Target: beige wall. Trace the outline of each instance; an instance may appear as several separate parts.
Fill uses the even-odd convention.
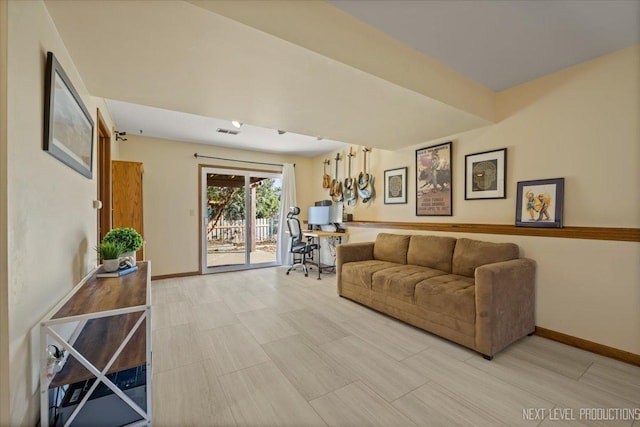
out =
[[[96,107],[106,112],[105,104],[90,96],[61,39],[43,3],[39,1],[11,1],[8,5],[8,147],[7,151],[8,177],[7,193],[8,199],[8,244],[9,368],[11,425],[34,425],[39,415],[38,393],[32,389],[31,330],[43,315],[73,287],[97,262],[93,248],[96,244],[96,211],[91,205],[96,196],[96,180],[86,178],[42,150],[43,128],[44,78],[47,51],[53,51],[96,121]],[[112,122],[109,114],[104,115],[110,127]],[[6,378],[7,371],[0,374]]]
[[[262,153],[130,135],[128,141],[118,143],[119,159],[144,163],[143,191],[144,197],[144,223],[145,257],[153,261],[153,276],[199,271],[199,247],[200,243],[198,214],[199,200],[199,164],[263,170],[279,170],[279,168],[209,159],[195,159],[193,155],[196,152],[202,155],[270,163],[296,163],[297,202],[301,207],[311,204],[311,191],[306,191],[311,175],[310,159],[273,154]]]
[[[7,254],[7,101],[6,97],[7,83],[7,43],[8,9],[6,0],[0,0],[0,425],[8,425],[10,421],[9,348],[8,309],[8,295]]]
[[[565,226],[640,228],[640,166],[640,120],[640,46],[634,46],[499,93],[497,99],[502,120],[497,124],[459,135],[394,152],[374,150],[371,157],[371,168],[376,177],[377,198],[367,206],[359,205],[352,211],[356,220],[514,224],[516,181],[565,177]],[[637,285],[640,277],[640,244],[633,243],[547,238],[487,235],[468,235],[467,237],[496,241],[510,241],[519,244],[523,255],[535,259],[538,264],[537,287],[537,325],[613,347],[640,354],[640,289]],[[453,179],[454,193],[452,217],[415,217],[415,149],[446,141],[453,140]],[[508,149],[507,174],[507,198],[503,200],[464,201],[464,155],[505,147]],[[383,205],[383,170],[409,166],[408,205]],[[327,195],[319,184],[322,173],[322,159],[330,156],[319,156],[313,162],[314,199]],[[379,230],[352,227],[350,242],[372,239]],[[359,150],[356,164],[362,167],[362,154]]]
[[[356,219],[377,220],[514,224],[514,201],[517,181],[548,178],[565,177],[565,226],[640,227],[640,192],[636,189],[640,179],[638,163],[640,156],[640,98],[640,47],[635,46],[522,85],[498,94],[498,106],[503,118],[499,123],[476,130],[392,152],[374,149],[370,156],[371,171],[375,174],[378,198],[368,206],[359,205],[352,211]],[[455,189],[453,200],[453,217],[415,217],[415,149],[453,140],[453,184]],[[507,200],[464,201],[464,155],[507,147],[508,152],[507,171]],[[383,205],[383,174],[385,169],[409,166],[408,205]],[[319,184],[322,173],[322,158],[335,158],[335,152],[314,159],[314,192],[318,198],[324,192]],[[356,172],[362,169],[362,151],[358,150],[355,158]],[[343,161],[340,175],[344,176],[347,164]]]

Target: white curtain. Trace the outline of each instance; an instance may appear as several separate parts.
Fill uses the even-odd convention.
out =
[[[280,204],[280,210],[277,240],[277,260],[278,264],[289,264],[291,261],[291,254],[289,253],[290,237],[288,233],[287,222],[287,214],[291,206],[297,206],[296,201],[295,169],[293,164],[285,164],[283,165],[282,180],[282,186]]]

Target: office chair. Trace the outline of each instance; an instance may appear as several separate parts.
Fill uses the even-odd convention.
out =
[[[291,207],[287,215],[287,224],[291,240],[291,246],[289,251],[293,256],[293,263],[285,274],[289,275],[289,272],[299,265],[301,265],[306,277],[308,276],[308,271],[306,261],[310,254],[319,247],[317,244],[310,244],[304,239],[301,228],[299,219],[296,217],[300,212],[299,207]]]

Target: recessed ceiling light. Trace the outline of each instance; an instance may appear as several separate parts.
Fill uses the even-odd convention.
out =
[[[241,128],[242,124],[241,122],[234,120],[235,121],[231,121],[232,125],[237,128]]]

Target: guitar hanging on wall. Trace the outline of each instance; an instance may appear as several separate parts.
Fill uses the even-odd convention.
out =
[[[362,201],[366,203],[372,199],[375,195],[375,191],[373,186],[374,176],[367,172],[367,155],[372,149],[368,147],[363,147],[364,159],[364,170],[359,174],[358,181],[358,194]]]
[[[326,158],[323,162],[324,166],[323,179],[322,183],[322,187],[326,189],[329,189],[331,185],[331,178],[329,174],[327,174],[326,167],[330,164],[330,160]]]
[[[336,174],[331,184],[330,193],[331,198],[335,202],[339,202],[343,200],[343,195],[342,182],[338,178],[338,164],[341,159],[340,157],[340,153],[337,153],[335,158],[336,168]]]
[[[356,180],[352,177],[351,173],[352,169],[351,170],[352,159],[355,155],[352,150],[351,146],[347,155],[348,159],[348,174],[344,182],[344,198],[348,206],[353,206],[357,203],[357,199]]]

